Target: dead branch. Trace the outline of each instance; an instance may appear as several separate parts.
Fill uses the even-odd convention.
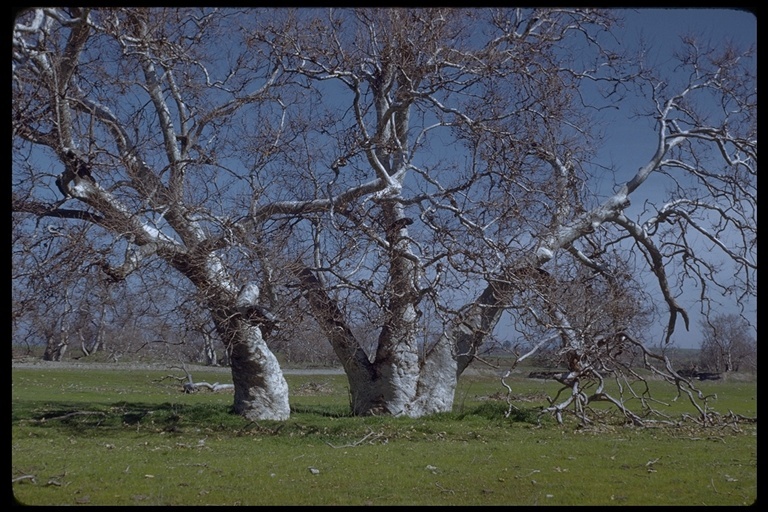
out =
[[[507,384],[505,379],[509,377],[513,369],[522,361],[536,353],[544,344],[550,342],[556,335],[541,340],[529,351],[521,356],[517,357],[509,368],[501,378],[501,383],[507,390],[506,400],[509,407],[505,414],[505,418],[510,416],[513,409],[518,411],[518,408],[512,404],[512,388]]]
[[[377,434],[372,438],[370,437],[374,435],[375,432],[371,431],[359,440],[353,443],[349,444],[336,446],[328,442],[325,443],[331,447],[337,449],[342,448],[355,447],[367,441],[373,441],[383,436],[381,434]]]
[[[224,384],[216,382],[212,384],[205,382],[195,382],[185,364],[180,365],[182,366],[173,366],[170,368],[180,369],[185,372],[185,377],[167,376],[158,380],[161,381],[170,378],[175,379],[181,382],[186,380],[182,386],[184,393],[195,393],[201,388],[205,388],[215,392],[226,390],[234,389],[234,384]]]
[[[184,393],[192,393],[196,392],[200,388],[206,388],[214,392],[225,390],[234,389],[234,384],[223,384],[216,382],[212,384],[205,382],[195,382],[191,383],[184,384]]]
[[[96,415],[105,416],[105,413],[100,411],[74,411],[63,415],[45,418],[43,418],[39,421],[60,420],[79,415]]]

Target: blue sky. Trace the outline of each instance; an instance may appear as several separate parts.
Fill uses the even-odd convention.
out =
[[[661,43],[669,38],[677,39],[680,34],[689,33],[704,37],[709,35],[714,39],[719,39],[723,37],[733,37],[736,41],[755,42],[757,19],[754,13],[748,10],[736,9],[710,8],[671,8],[661,9],[653,8],[631,9],[620,9],[626,21],[625,29],[627,37],[633,37],[642,34]]]

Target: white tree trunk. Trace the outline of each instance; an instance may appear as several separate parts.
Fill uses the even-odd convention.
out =
[[[416,395],[405,412],[407,416],[418,417],[430,414],[452,411],[457,383],[460,373],[457,369],[457,362],[453,355],[451,340],[444,335],[426,356],[425,360],[421,367]]]
[[[452,410],[457,382],[457,363],[452,355],[449,338],[443,338],[427,355],[420,368],[410,369],[410,357],[398,352],[390,361],[372,364],[372,372],[347,372],[354,415],[404,415],[410,417],[418,417]]]
[[[219,329],[222,333],[222,339],[226,339],[231,347],[231,368],[234,387],[233,411],[253,421],[262,420],[288,420],[290,413],[288,387],[277,359],[267,346],[258,327],[250,324],[239,318],[231,318],[220,323]]]

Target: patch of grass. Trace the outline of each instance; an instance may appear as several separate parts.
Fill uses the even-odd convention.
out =
[[[287,376],[292,394],[292,418],[285,422],[251,422],[230,413],[232,393],[181,394],[178,382],[158,380],[168,372],[149,371],[45,370],[14,369],[12,396],[12,472],[14,496],[23,503],[33,505],[665,505],[737,505],[754,503],[756,496],[756,424],[704,429],[687,424],[676,428],[633,428],[617,422],[603,426],[583,426],[568,418],[563,426],[537,413],[557,384],[525,379],[510,379],[514,394],[511,414],[504,389],[493,376],[461,379],[455,411],[418,419],[350,416],[345,376]],[[717,393],[716,408],[754,416],[756,383],[716,382],[708,392]],[[686,405],[667,396],[670,410],[685,410]],[[196,380],[223,381],[221,374],[195,376]]]

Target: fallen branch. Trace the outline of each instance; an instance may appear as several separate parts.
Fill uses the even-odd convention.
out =
[[[223,384],[216,382],[212,384],[205,382],[186,382],[183,387],[185,393],[193,393],[197,391],[202,387],[209,389],[214,392],[225,390],[234,389],[234,384]]]
[[[370,438],[375,432],[371,431],[368,434],[358,441],[351,444],[336,446],[328,442],[325,443],[333,448],[337,449],[342,448],[355,447],[361,444]],[[382,434],[378,434],[369,441],[372,441],[382,436]]]
[[[186,365],[182,364],[182,366],[173,366],[170,368],[180,369],[185,372],[185,377],[165,376],[161,381],[167,378],[170,378],[181,381],[187,380],[183,383],[182,388],[184,393],[195,393],[201,388],[206,388],[214,392],[234,389],[234,384],[223,384],[216,382],[212,384],[205,382],[194,382],[191,373],[187,370]]]
[[[522,361],[533,355],[542,345],[552,340],[556,336],[551,336],[541,340],[529,351],[522,356],[518,356],[501,378],[501,383],[507,390],[506,400],[508,405],[508,409],[505,414],[505,418],[509,417],[513,410],[519,410],[512,402],[512,388],[507,384],[505,379],[511,375],[513,369]]]
[[[80,415],[100,415],[104,417],[105,413],[100,411],[74,411],[60,416],[44,417],[38,421],[59,420],[64,419],[75,416]]]

